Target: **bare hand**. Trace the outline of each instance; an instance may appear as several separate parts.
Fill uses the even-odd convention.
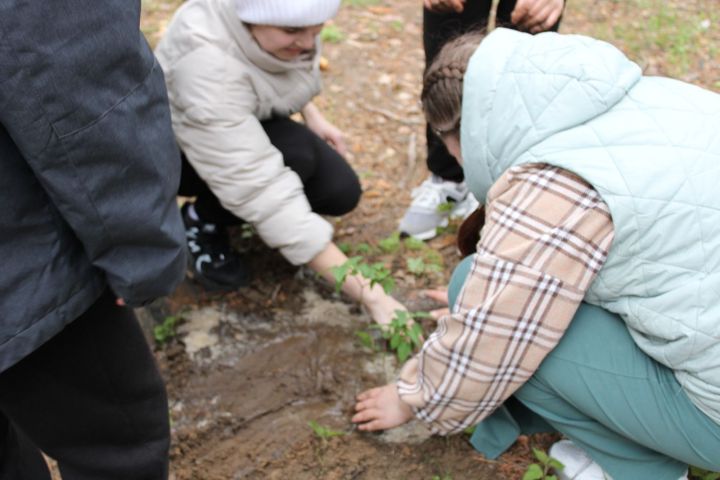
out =
[[[437,13],[441,13],[452,12],[461,13],[464,9],[465,0],[423,0],[424,6],[426,9]]]
[[[511,15],[511,22],[515,25],[524,29],[532,33],[536,33],[546,31],[552,27],[559,19],[564,7],[564,0],[517,0],[516,5]]]
[[[316,118],[308,122],[308,127],[321,138],[327,142],[331,146],[341,155],[345,155],[347,151],[346,144],[344,138],[344,133],[334,125],[329,122],[324,118]]]
[[[381,387],[374,388],[361,393],[357,397],[358,401],[355,406],[356,414],[352,417],[352,421],[359,424],[358,429],[364,431],[372,431],[390,429],[401,425],[413,418],[413,413],[411,407],[400,399],[395,382]]]
[[[423,290],[421,293],[426,297],[431,299],[443,305],[448,305],[448,295],[447,288],[437,288],[435,289]],[[443,307],[445,308],[435,309],[430,311],[429,314],[437,321],[442,317],[451,313],[448,307]]]

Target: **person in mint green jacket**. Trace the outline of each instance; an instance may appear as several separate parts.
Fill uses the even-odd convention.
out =
[[[354,420],[362,431],[392,428],[416,416],[444,435],[478,424],[471,442],[488,457],[497,457],[520,433],[555,429],[569,438],[554,445],[549,453],[566,465],[560,479],[686,479],[688,465],[720,471],[720,194],[720,95],[670,78],[642,76],[641,68],[608,43],[581,36],[544,33],[535,36],[499,28],[484,38],[478,34],[462,37],[444,48],[424,78],[423,102],[427,120],[463,166],[469,188],[484,205],[485,215],[476,252],[460,265],[451,283],[451,314],[441,318],[419,354],[405,365],[397,382],[359,394]]]

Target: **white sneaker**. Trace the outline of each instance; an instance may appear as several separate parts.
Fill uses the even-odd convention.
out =
[[[464,182],[459,183],[445,180],[433,174],[419,186],[413,190],[412,195],[413,201],[400,222],[399,229],[401,233],[423,240],[431,239],[437,235],[437,229],[448,225],[449,218],[465,218],[477,208],[479,204],[467,188]]]
[[[549,451],[549,456],[559,461],[564,465],[564,469],[556,474],[559,480],[612,480],[612,477],[603,471],[601,467],[588,456],[586,452],[569,440],[561,440],[552,445]],[[677,480],[688,480],[687,473]]]
[[[564,465],[564,469],[556,474],[559,480],[611,480],[611,478],[603,472],[602,468],[588,456],[586,452],[569,440],[561,440],[552,445],[549,451],[549,456],[557,460]]]

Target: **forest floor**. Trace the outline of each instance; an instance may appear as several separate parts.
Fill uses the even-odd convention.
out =
[[[256,276],[252,286],[232,293],[212,294],[187,280],[171,298],[144,311],[145,318],[167,328],[156,330],[156,353],[168,385],[172,426],[171,472],[174,480],[287,479],[520,479],[532,459],[531,447],[546,449],[556,437],[550,434],[524,437],[496,462],[484,458],[470,447],[467,435],[435,437],[416,422],[394,432],[371,434],[357,432],[349,420],[356,393],[394,379],[398,366],[394,356],[365,347],[356,332],[368,329],[368,315],[304,269],[293,268],[249,231],[240,229],[234,233],[236,245],[248,254]],[[337,242],[352,255],[363,255],[369,263],[382,262],[391,270],[397,284],[395,295],[415,311],[437,307],[418,294],[422,288],[444,284],[458,260],[453,226],[424,246],[398,242],[392,235],[410,199],[410,191],[426,177],[423,118],[418,103],[423,65],[421,0],[345,0],[340,13],[326,28],[324,54],[328,61],[324,92],[316,101],[327,117],[345,131],[350,149],[349,160],[361,178],[365,195],[356,211],[334,222]],[[716,0],[574,0],[569,2],[560,31],[593,35],[614,42],[650,74],[670,75],[719,91],[720,14]],[[179,0],[143,0],[143,29],[152,45],[157,43]]]

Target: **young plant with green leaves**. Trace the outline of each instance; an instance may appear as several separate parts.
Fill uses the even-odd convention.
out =
[[[362,346],[368,349],[375,351],[379,350],[379,347],[373,336],[370,332],[366,331],[356,331],[355,335]]]
[[[401,310],[397,310],[394,317],[388,325],[382,326],[375,326],[381,330],[382,336],[387,341],[391,350],[395,352],[399,362],[403,362],[417,349],[422,345],[422,326],[414,319],[426,318],[430,316],[427,312],[410,312]]]
[[[390,270],[381,262],[370,264],[363,261],[363,257],[359,256],[355,256],[350,258],[340,266],[333,267],[330,269],[335,281],[335,287],[337,292],[341,291],[343,285],[349,276],[355,275],[359,275],[370,281],[371,288],[377,284],[381,286],[386,293],[391,293],[395,285],[395,281],[392,276]]]
[[[177,325],[181,319],[176,316],[167,316],[161,324],[155,326],[153,330],[153,335],[156,343],[161,346],[165,345],[168,342],[177,335]]]
[[[347,435],[347,432],[333,430],[328,427],[321,425],[315,420],[312,420],[307,423],[313,431],[316,437],[320,439],[325,443],[326,443],[328,439],[334,437]]]
[[[398,251],[401,245],[400,233],[396,231],[389,236],[379,241],[378,245],[383,252],[388,253],[394,253]]]
[[[419,277],[432,272],[436,273],[442,271],[442,267],[435,263],[426,263],[425,259],[421,257],[416,257],[412,258],[407,258],[406,261],[408,271],[412,274]]]
[[[530,464],[523,476],[521,480],[557,480],[558,478],[554,473],[560,472],[564,469],[564,465],[557,460],[551,457],[543,451],[533,447],[533,453],[538,463]]]

